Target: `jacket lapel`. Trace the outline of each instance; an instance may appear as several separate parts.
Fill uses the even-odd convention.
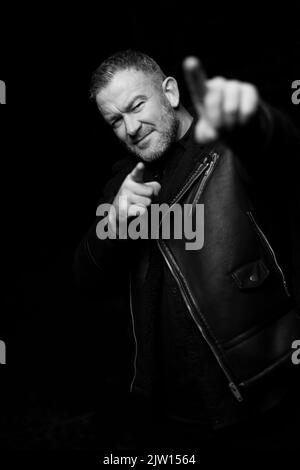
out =
[[[162,180],[162,187],[158,199],[158,203],[166,203],[171,204],[180,192],[184,190],[192,179],[198,168],[205,158],[211,151],[214,145],[200,145],[194,141],[193,136],[191,136],[187,146],[175,169],[170,168],[172,161],[167,165]]]

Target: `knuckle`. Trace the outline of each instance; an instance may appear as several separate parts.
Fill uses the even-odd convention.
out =
[[[215,88],[215,87],[219,88],[223,87],[226,82],[226,79],[224,77],[220,76],[217,76],[215,77],[209,81],[211,86]]]
[[[243,113],[246,115],[250,115],[254,113],[257,108],[259,101],[259,97],[257,89],[252,85],[248,85],[246,86],[248,87],[244,88],[243,101]]]
[[[258,92],[257,88],[253,85],[249,83],[244,83],[242,86],[242,88],[243,92],[249,96],[249,97],[253,99],[257,99],[258,97]]]
[[[226,115],[233,115],[238,112],[239,108],[239,104],[238,100],[232,97],[230,99],[230,97],[224,102],[223,109],[223,110]]]
[[[219,104],[221,100],[221,95],[218,90],[213,90],[215,91],[212,91],[205,96],[204,103],[206,108],[214,108],[219,105]]]
[[[145,207],[141,207],[141,206],[137,208],[137,213],[142,216],[143,215],[145,214],[146,210],[146,208]]]
[[[152,186],[148,186],[150,187],[147,187],[147,191],[146,195],[150,197],[152,196],[154,192],[154,188]]]
[[[241,86],[241,82],[235,79],[231,79],[226,82],[226,86],[227,88],[232,90],[239,89]]]

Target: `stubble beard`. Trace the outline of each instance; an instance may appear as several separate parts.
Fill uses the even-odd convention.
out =
[[[125,146],[129,152],[133,154],[139,158],[147,162],[155,161],[165,154],[165,153],[170,147],[177,139],[179,125],[179,121],[174,110],[171,105],[163,105],[161,120],[159,124],[156,129],[153,129],[154,132],[159,132],[159,137],[155,144],[154,148],[145,149],[144,151],[132,146],[125,144]],[[149,128],[149,132],[152,130]]]

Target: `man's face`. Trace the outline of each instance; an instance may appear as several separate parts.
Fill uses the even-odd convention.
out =
[[[96,100],[98,107],[104,118],[113,128],[115,134],[125,145],[129,151],[136,155],[145,161],[150,161],[155,160],[161,156],[177,138],[178,128],[179,123],[176,114],[167,97],[164,93],[161,85],[156,84],[153,77],[135,69],[126,69],[116,73],[111,82],[97,94]]]

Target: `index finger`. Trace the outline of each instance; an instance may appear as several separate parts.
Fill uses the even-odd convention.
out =
[[[203,68],[200,60],[197,57],[191,56],[185,59],[183,63],[184,74],[194,107],[198,114],[202,115],[203,109],[204,97],[206,93],[206,75]]]
[[[141,183],[143,182],[144,164],[141,162],[139,162],[131,172],[130,174],[132,179],[136,182]]]

